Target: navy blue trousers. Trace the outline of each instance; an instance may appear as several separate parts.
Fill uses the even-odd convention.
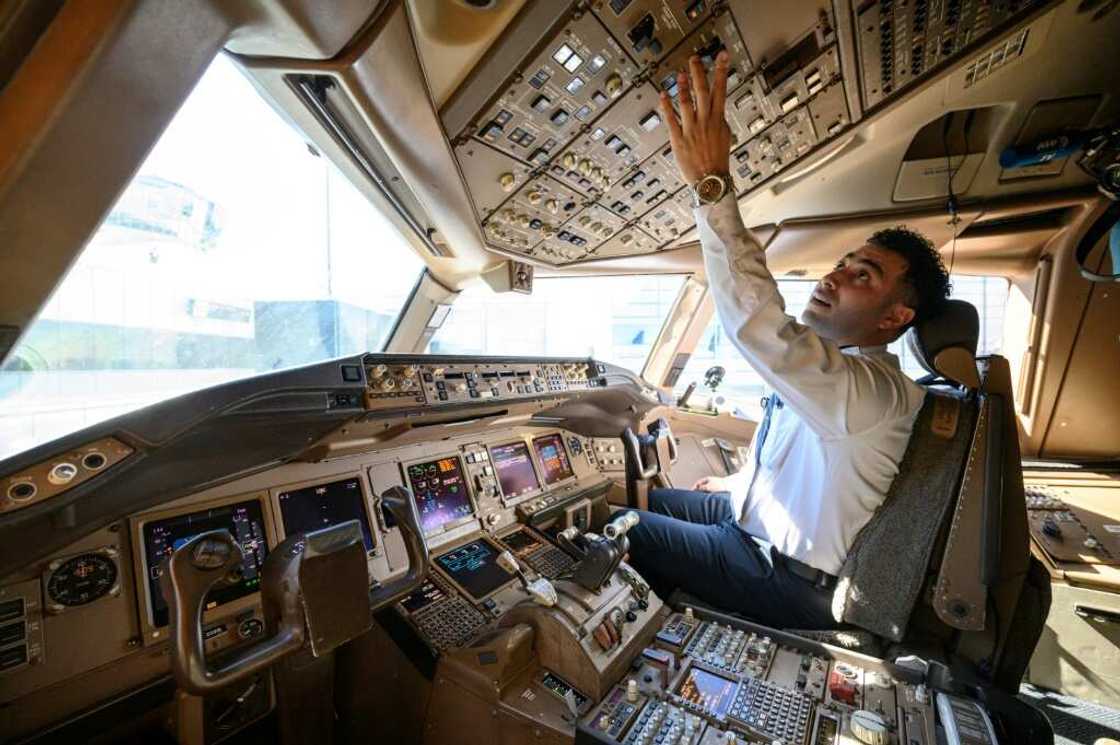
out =
[[[737,613],[776,628],[825,629],[838,627],[830,612],[832,590],[816,588],[812,582],[788,571],[781,555],[774,551],[769,555],[734,521],[729,494],[672,489],[653,489],[649,497],[649,511],[635,510],[641,521],[627,533],[630,543],[630,563],[640,571],[660,597],[667,598],[677,587],[716,608]]]

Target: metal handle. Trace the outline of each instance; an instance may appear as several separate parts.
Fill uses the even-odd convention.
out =
[[[1101,623],[1113,623],[1120,624],[1120,611],[1116,611],[1077,604],[1073,607],[1076,615],[1087,620],[1091,620]]]
[[[654,477],[658,471],[657,462],[646,465],[641,454],[641,445],[637,435],[629,426],[622,431],[621,437],[628,459],[633,463],[637,478],[647,480]]]
[[[297,605],[281,615],[275,634],[240,651],[218,668],[211,670],[206,661],[203,638],[203,614],[207,594],[217,583],[236,571],[243,561],[242,550],[227,529],[201,533],[176,550],[169,559],[161,577],[162,589],[171,609],[172,669],[178,685],[187,692],[197,695],[204,695],[229,685],[273,664],[286,655],[301,648],[305,638],[304,624]]]
[[[410,569],[405,575],[373,590],[370,594],[371,610],[377,610],[393,602],[419,587],[428,573],[430,560],[414,501],[410,492],[402,486],[394,486],[380,495],[382,506],[390,512],[401,531],[405,544]]]

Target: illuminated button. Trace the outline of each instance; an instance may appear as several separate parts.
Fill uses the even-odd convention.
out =
[[[575,95],[585,84],[585,80],[578,75],[573,77],[565,87],[569,94]]]
[[[531,107],[538,112],[544,112],[550,107],[551,101],[546,95],[539,95],[532,101]]]
[[[592,112],[592,108],[587,105],[583,105],[575,112],[574,116],[581,121],[585,121],[591,117]]]
[[[793,110],[799,104],[799,99],[798,94],[794,93],[780,101],[780,106],[783,112],[787,113]]]
[[[623,81],[620,75],[616,73],[612,73],[605,81],[605,87],[608,95],[609,95],[613,98],[619,96],[623,87]]]
[[[606,59],[601,55],[595,55],[588,63],[588,71],[592,74],[596,73],[606,65]]]
[[[615,150],[624,144],[622,140],[616,135],[611,135],[604,143],[609,149]]]
[[[566,61],[562,63],[563,67],[570,73],[574,73],[583,63],[583,59],[577,54],[573,53]]]
[[[591,101],[598,106],[602,106],[606,104],[609,100],[607,96],[601,91],[597,91],[593,92],[591,96]]]
[[[569,115],[567,111],[563,109],[557,109],[550,117],[551,123],[556,126],[561,126],[567,122],[569,118]]]
[[[482,138],[490,142],[495,142],[502,135],[503,128],[495,123],[491,122],[482,129],[481,134]]]
[[[765,128],[766,123],[763,117],[758,117],[749,124],[750,133],[756,134]]]
[[[512,191],[516,183],[516,178],[512,172],[506,172],[499,176],[499,184],[504,191],[508,192]]]
[[[553,59],[558,63],[562,65],[575,53],[567,44],[563,44],[553,55]]]
[[[606,134],[606,132],[603,128],[599,127],[592,131],[591,138],[594,141],[598,141],[602,139]]]
[[[652,131],[660,125],[661,119],[658,113],[650,110],[643,118],[639,120],[639,126],[644,130],[648,132]]]

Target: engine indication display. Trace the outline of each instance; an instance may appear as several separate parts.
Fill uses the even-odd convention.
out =
[[[86,553],[53,563],[49,569],[45,584],[48,601],[47,609],[52,612],[60,612],[66,608],[85,605],[112,593],[119,591],[119,569],[115,559],[116,550],[108,549],[103,551]]]
[[[540,491],[540,483],[533,465],[527,445],[521,441],[511,443],[490,447],[491,459],[497,474],[502,493],[506,499],[514,499]]]
[[[563,438],[558,434],[550,434],[533,439],[533,445],[542,468],[544,480],[547,485],[552,485],[570,478],[574,475],[569,459],[564,447]]]
[[[429,534],[458,523],[474,514],[474,509],[470,499],[460,460],[457,455],[433,461],[411,464],[406,467],[407,476],[416,504],[423,532]]]

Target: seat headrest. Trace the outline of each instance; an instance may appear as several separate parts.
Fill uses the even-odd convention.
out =
[[[980,381],[975,358],[979,335],[979,319],[977,310],[972,304],[959,300],[948,300],[940,313],[912,327],[907,334],[907,344],[923,368],[932,373],[972,389],[979,389]]]

